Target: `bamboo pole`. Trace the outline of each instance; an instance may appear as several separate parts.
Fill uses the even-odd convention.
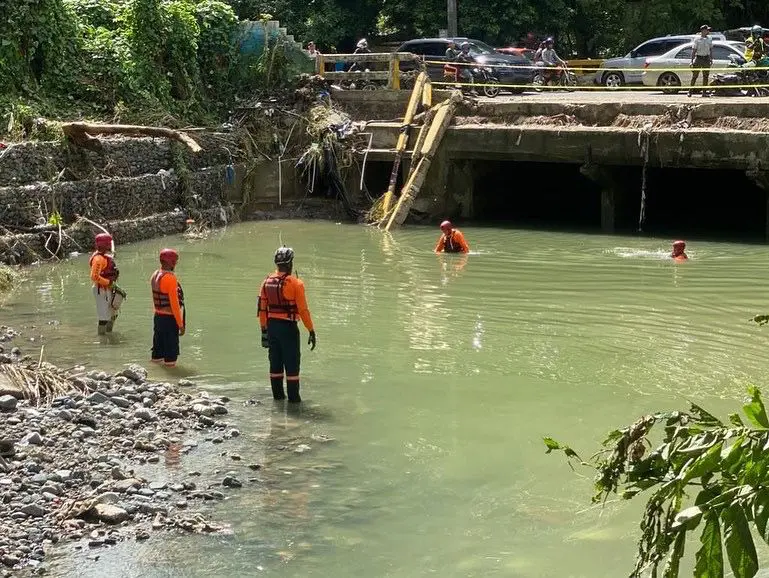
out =
[[[383,212],[385,217],[389,211],[396,185],[398,172],[400,167],[401,159],[407,145],[411,123],[418,107],[421,101],[422,93],[427,77],[423,71],[418,76],[406,110],[402,127],[396,147],[396,155],[391,173],[389,185],[383,200]]]
[[[411,175],[403,189],[398,202],[392,212],[384,231],[389,231],[393,224],[402,225],[407,217],[411,207],[419,193],[428,173],[432,160],[440,145],[447,129],[452,121],[459,97],[453,94],[450,99],[439,105],[420,150],[421,157],[417,165],[413,170]]]

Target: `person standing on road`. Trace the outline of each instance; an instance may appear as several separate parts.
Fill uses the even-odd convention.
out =
[[[268,348],[271,386],[274,400],[283,400],[287,396],[283,386],[284,374],[287,383],[288,399],[289,403],[298,403],[302,401],[299,393],[300,385],[300,334],[297,322],[300,318],[309,333],[308,343],[313,351],[316,346],[316,334],[306,299],[304,283],[297,277],[292,275],[294,252],[291,248],[283,246],[276,251],[274,258],[277,271],[267,277],[261,287],[257,304],[257,312],[261,329],[261,342],[263,347]]]
[[[703,84],[702,97],[707,96],[706,89],[708,85],[709,75],[709,70],[712,64],[713,59],[712,55],[713,51],[712,39],[709,35],[711,28],[707,25],[702,25],[700,29],[700,35],[693,40],[692,45],[692,58],[690,66],[693,70],[688,96],[692,96],[695,85],[701,70],[703,78]]]

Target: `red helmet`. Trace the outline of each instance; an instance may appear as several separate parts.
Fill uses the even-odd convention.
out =
[[[453,228],[453,226],[451,222],[447,220],[444,220],[440,225],[440,229],[445,232],[451,231]]]
[[[173,249],[167,248],[163,248],[160,252],[159,256],[160,262],[168,265],[175,266],[178,260],[179,256],[177,251]]]
[[[100,233],[95,236],[95,245],[97,249],[102,248],[111,249],[112,245],[113,239],[111,235],[106,233]]]

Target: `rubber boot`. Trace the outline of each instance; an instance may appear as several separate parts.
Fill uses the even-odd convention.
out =
[[[283,386],[283,378],[271,378],[271,384],[273,395],[274,400],[284,400],[286,397]]]
[[[98,335],[106,335],[107,331],[107,321],[99,321],[98,323],[98,327],[97,331]]]
[[[109,321],[106,324],[106,333],[110,333],[113,331],[114,325],[114,319]]]
[[[300,386],[299,381],[287,381],[288,399],[289,403],[301,403],[301,398],[299,392]]]

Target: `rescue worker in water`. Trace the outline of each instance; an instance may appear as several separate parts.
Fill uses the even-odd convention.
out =
[[[150,280],[154,309],[154,327],[151,360],[156,363],[163,363],[170,368],[176,366],[179,353],[179,337],[185,334],[186,326],[186,314],[183,291],[174,272],[179,257],[176,250],[165,248],[159,254],[160,268],[154,272]]]
[[[273,258],[278,270],[267,277],[261,286],[257,306],[257,310],[261,331],[261,342],[263,347],[267,348],[270,368],[270,379],[274,400],[283,400],[286,396],[283,385],[283,379],[285,374],[289,403],[300,403],[300,335],[297,319],[301,319],[309,334],[308,344],[313,351],[316,346],[316,335],[306,299],[304,284],[298,277],[292,275],[294,252],[290,247],[280,247]]]
[[[683,240],[678,240],[673,243],[671,257],[674,261],[678,262],[682,262],[688,260],[688,256],[685,252],[686,244]]]
[[[470,249],[461,231],[455,229],[450,221],[446,220],[441,223],[440,227],[442,234],[435,248],[436,253],[444,252],[447,253],[469,253]]]
[[[114,322],[117,317],[117,310],[113,306],[113,300],[117,292],[124,298],[125,294],[116,284],[119,274],[114,258],[111,254],[113,240],[112,236],[106,233],[101,233],[95,236],[95,250],[89,259],[90,277],[93,283],[93,292],[96,304],[98,323],[98,336],[113,332]]]

